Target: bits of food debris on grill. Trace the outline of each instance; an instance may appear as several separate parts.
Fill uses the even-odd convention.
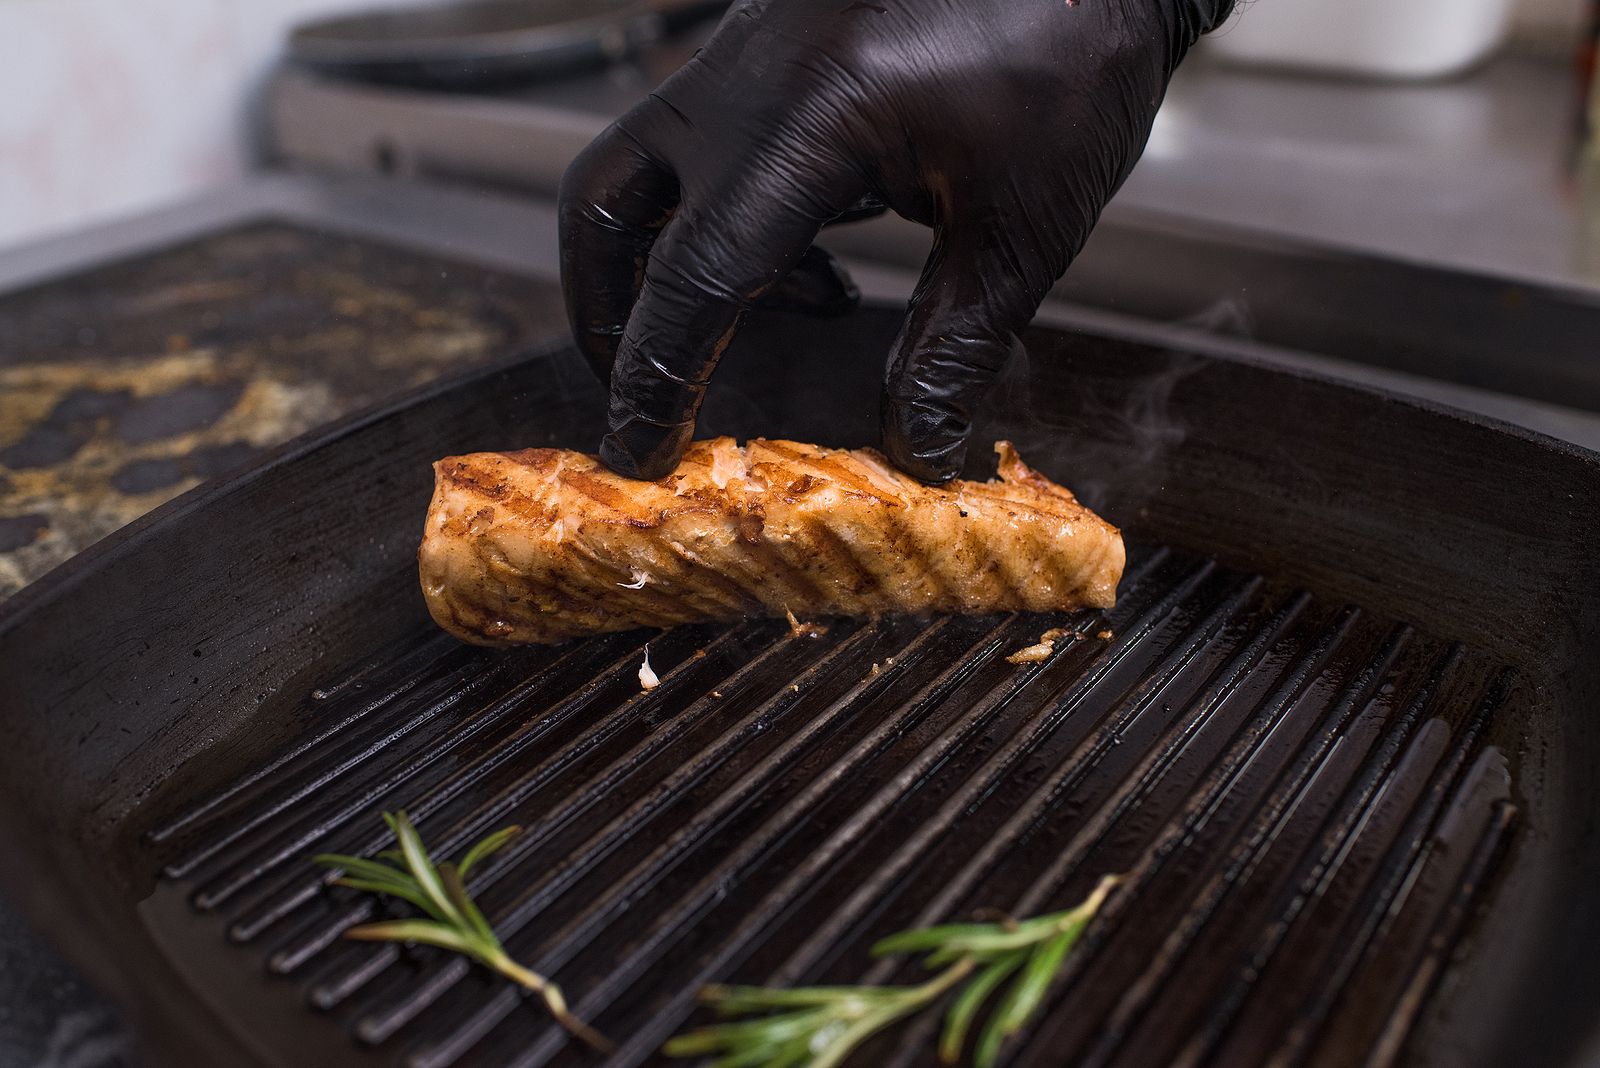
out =
[[[1054,651],[1056,641],[1070,634],[1074,637],[1081,636],[1065,628],[1053,628],[1044,632],[1037,643],[1023,648],[1006,657],[1007,661],[1013,664],[1019,664],[1041,662],[1049,657]]]
[[[1006,1039],[1018,1033],[1038,1011],[1062,963],[1120,878],[1105,875],[1088,898],[1074,908],[1021,921],[952,924],[905,931],[882,940],[873,947],[874,956],[926,953],[924,967],[941,971],[926,983],[913,986],[832,986],[786,989],[778,988],[711,986],[702,991],[702,1000],[723,1017],[732,1018],[674,1037],[663,1049],[673,1057],[719,1056],[718,1064],[797,1066],[803,1068],[839,1065],[860,1045],[886,1028],[929,1007],[959,987],[962,991],[947,1007],[939,1054],[945,1064],[957,1063],[978,1013],[1009,979],[1015,978],[990,1012],[972,1051],[974,1068],[992,1068]]]
[[[816,638],[824,636],[828,630],[828,626],[808,622],[803,624],[797,619],[792,610],[785,607],[785,615],[790,626],[790,636],[796,638]]]
[[[644,658],[638,672],[638,677],[642,691],[648,691],[654,689],[659,683],[659,679],[652,667],[649,659],[648,646],[644,651]]]
[[[602,1053],[612,1050],[611,1042],[569,1011],[560,987],[516,962],[508,955],[485,917],[466,889],[465,879],[478,863],[504,847],[521,832],[517,825],[504,828],[473,845],[458,863],[432,861],[416,829],[404,811],[381,814],[400,847],[378,854],[379,860],[340,854],[318,854],[313,861],[341,872],[334,884],[397,898],[413,905],[429,918],[379,922],[351,927],[343,932],[347,939],[429,945],[463,954],[539,996],[552,1016],[568,1032]]]
[[[1022,648],[1007,656],[1006,660],[1010,663],[1018,665],[1041,662],[1048,658],[1054,651],[1054,644],[1046,641]]]
[[[1099,640],[1108,641],[1114,637],[1113,631],[1109,629],[1105,629],[1098,632],[1096,636]]]

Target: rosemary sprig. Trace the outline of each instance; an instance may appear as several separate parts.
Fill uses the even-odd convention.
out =
[[[932,1005],[957,987],[962,989],[947,1008],[939,1049],[944,1064],[957,1063],[979,1011],[1009,979],[978,1037],[973,1054],[975,1068],[992,1068],[1006,1039],[1020,1031],[1040,1007],[1065,958],[1120,877],[1106,875],[1087,899],[1072,909],[1017,922],[953,924],[901,932],[877,942],[872,951],[877,956],[925,953],[924,966],[941,970],[929,981],[915,986],[835,986],[783,989],[711,986],[701,996],[725,1020],[671,1039],[664,1051],[674,1057],[718,1056],[713,1068],[836,1068],[862,1043],[885,1028]]]
[[[433,945],[471,958],[541,997],[552,1016],[569,1032],[600,1052],[610,1052],[612,1043],[569,1011],[559,986],[512,960],[465,888],[465,877],[477,864],[508,844],[521,830],[513,825],[480,840],[456,863],[435,863],[429,856],[419,834],[404,812],[383,813],[383,819],[396,838],[399,848],[378,853],[378,860],[339,854],[321,854],[314,858],[316,863],[342,871],[335,884],[403,899],[429,917],[380,922],[351,927],[343,937],[365,941],[384,941]]]

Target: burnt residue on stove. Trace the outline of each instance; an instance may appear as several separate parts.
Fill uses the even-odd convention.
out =
[[[442,373],[490,361],[537,336],[562,329],[559,293],[548,284],[360,239],[277,222],[258,222],[0,298],[0,599],[91,543],[205,479],[239,469],[263,449]]]

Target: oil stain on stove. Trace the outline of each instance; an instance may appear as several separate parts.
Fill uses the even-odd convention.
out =
[[[444,373],[502,358],[515,348],[563,329],[559,293],[552,285],[360,239],[273,222],[252,224],[0,298],[0,599],[113,531],[202,481],[241,469],[264,449]]]

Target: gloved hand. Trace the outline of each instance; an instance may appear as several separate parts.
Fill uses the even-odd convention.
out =
[[[577,343],[612,388],[603,460],[622,474],[655,479],[671,471],[691,437],[705,387],[747,307],[783,286],[787,301],[849,306],[850,285],[812,242],[823,224],[882,205],[934,228],[935,242],[888,364],[882,404],[883,447],[896,466],[929,483],[949,480],[962,467],[973,411],[1047,291],[1061,277],[1142,150],[1172,71],[1195,39],[1225,18],[1234,0],[740,0],[696,57],[580,154],[566,173],[559,196],[563,283]]]

